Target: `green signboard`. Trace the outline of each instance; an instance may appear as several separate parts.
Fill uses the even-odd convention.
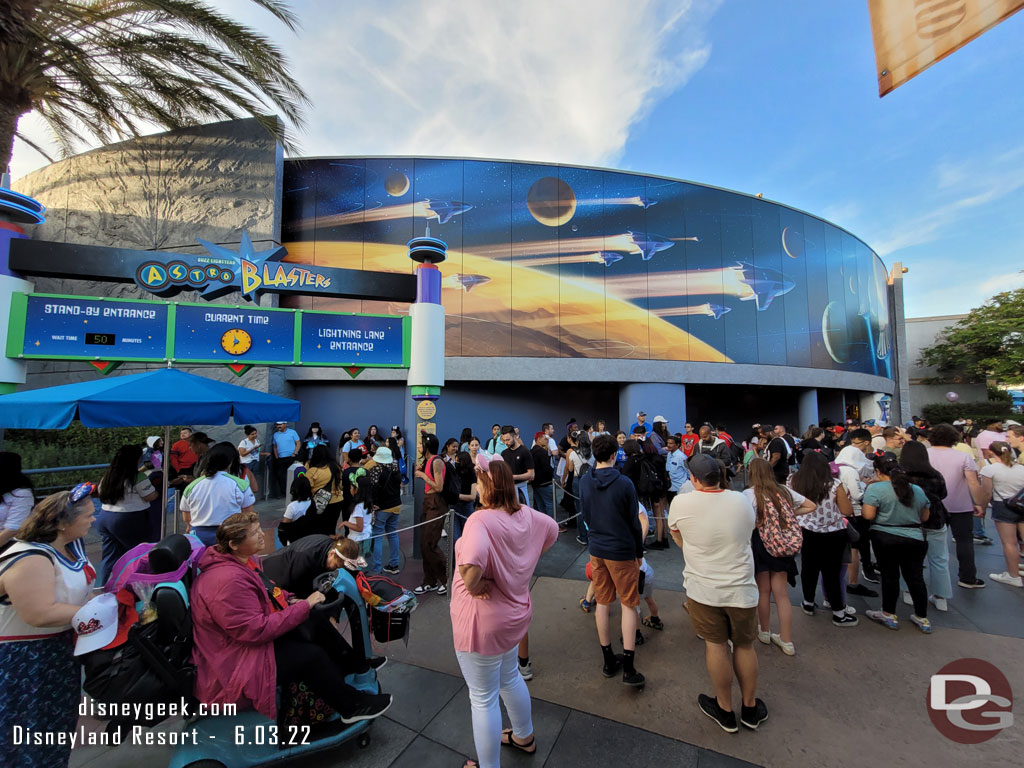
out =
[[[26,359],[75,360],[94,362],[171,362],[191,364],[228,364],[238,371],[253,365],[298,365],[355,368],[378,367],[405,368],[409,366],[411,323],[409,316],[321,312],[242,306],[195,304],[58,295],[14,293],[12,299],[7,341],[7,357]]]

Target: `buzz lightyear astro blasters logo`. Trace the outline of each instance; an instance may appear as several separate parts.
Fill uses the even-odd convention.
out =
[[[199,243],[207,250],[209,255],[185,257],[178,255],[171,261],[150,260],[140,264],[135,273],[135,281],[142,288],[158,295],[169,296],[185,290],[197,290],[202,298],[211,300],[235,291],[240,292],[247,300],[254,300],[262,291],[287,292],[298,289],[327,289],[331,287],[331,278],[313,269],[280,263],[287,252],[283,246],[276,246],[263,251],[256,252],[247,233],[243,233],[238,251],[200,239]]]

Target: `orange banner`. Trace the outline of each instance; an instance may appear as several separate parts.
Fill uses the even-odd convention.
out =
[[[877,66],[880,98],[1024,7],[1024,0],[868,0]]]

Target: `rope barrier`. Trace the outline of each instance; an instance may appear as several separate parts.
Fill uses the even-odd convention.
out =
[[[399,528],[394,531],[384,533],[368,537],[370,540],[378,538],[381,538],[409,530],[423,526],[438,523],[447,524],[449,515],[453,511],[449,510],[449,512],[430,520],[402,528]]]

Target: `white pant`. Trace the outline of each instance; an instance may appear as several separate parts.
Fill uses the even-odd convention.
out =
[[[521,743],[529,740],[533,732],[530,695],[525,682],[519,672],[517,659],[518,645],[503,654],[493,655],[456,651],[458,661],[468,688],[471,705],[474,740],[479,768],[498,768],[500,764],[501,711],[498,699],[499,693],[505,705],[513,730],[514,739]]]

